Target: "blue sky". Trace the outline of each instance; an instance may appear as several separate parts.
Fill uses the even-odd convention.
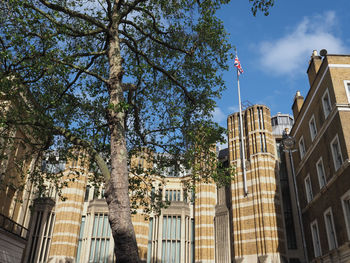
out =
[[[218,16],[224,21],[225,28],[230,35],[230,43],[237,47],[239,58],[245,73],[240,77],[241,93],[242,101],[248,101],[253,104],[263,104],[269,107],[272,115],[279,112],[292,114],[291,106],[297,89],[305,97],[309,88],[306,71],[311,54],[315,48],[318,52],[324,48],[331,54],[350,54],[350,36],[349,32],[350,24],[350,0],[275,0],[275,5],[270,11],[270,16],[265,16],[261,13],[254,17],[250,11],[251,5],[248,0],[233,0],[230,4],[225,6],[218,12]],[[228,88],[223,94],[222,98],[217,101],[217,107],[214,113],[214,119],[226,128],[226,119],[229,114],[238,111],[238,101],[236,75],[232,60],[230,70],[223,73]]]

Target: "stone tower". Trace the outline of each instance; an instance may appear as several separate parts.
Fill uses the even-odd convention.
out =
[[[276,168],[276,159],[275,140],[272,134],[270,109],[265,106],[261,105],[255,105],[247,108],[243,113],[243,124],[244,144],[246,156],[246,184],[249,193],[245,196],[242,168],[239,120],[239,113],[234,113],[228,117],[229,162],[236,167],[236,176],[231,185],[232,203],[232,227],[233,255],[236,262],[281,262],[281,254],[284,254],[283,226]]]

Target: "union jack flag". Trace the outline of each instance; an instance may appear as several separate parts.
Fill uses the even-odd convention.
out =
[[[235,55],[234,65],[237,69],[238,71],[238,75],[243,74],[243,72],[244,72],[242,67],[241,66],[240,62],[237,55],[236,57]]]

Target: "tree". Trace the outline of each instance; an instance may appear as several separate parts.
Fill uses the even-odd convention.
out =
[[[109,219],[115,243],[115,251],[118,262],[138,262],[137,246],[131,221],[129,196],[128,165],[129,156],[147,147],[150,151],[167,153],[150,160],[158,163],[158,168],[169,166],[189,168],[196,158],[209,150],[212,144],[222,139],[223,129],[211,121],[211,113],[215,106],[215,101],[225,86],[219,72],[227,69],[228,54],[230,47],[222,22],[215,16],[215,11],[229,0],[204,1],[156,0],[98,0],[94,1],[74,0],[9,0],[1,2],[0,56],[1,92],[12,99],[22,95],[29,96],[34,107],[25,107],[26,119],[22,114],[23,109],[13,108],[11,113],[1,117],[1,125],[5,130],[17,125],[28,126],[39,130],[45,140],[37,149],[41,151],[49,147],[68,154],[67,148],[73,145],[86,149],[91,157],[91,166],[96,165],[106,181],[106,198],[110,212]],[[253,12],[259,9],[266,12],[265,8],[274,2],[255,0],[253,4]],[[110,156],[108,164],[102,156]]]

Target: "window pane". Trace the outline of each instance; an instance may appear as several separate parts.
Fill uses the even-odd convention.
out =
[[[95,239],[92,239],[91,243],[90,254],[89,261],[92,262],[93,260],[94,251],[95,247]]]
[[[100,252],[99,243],[100,245],[100,240],[98,240],[100,239],[96,240],[95,253],[94,258],[94,262],[98,262]]]
[[[177,217],[177,223],[176,234],[177,232],[176,236],[176,239],[180,240],[181,236],[181,217]]]
[[[153,218],[150,218],[149,221],[149,229],[148,240],[147,259],[147,263],[150,263],[151,262],[152,248],[152,244],[153,228]]]
[[[345,211],[346,215],[346,219],[348,223],[349,227],[350,225],[350,199],[345,199],[347,200],[344,200]]]
[[[98,226],[97,236],[100,237],[101,237],[102,229],[104,220],[104,216],[103,215],[99,215]]]
[[[171,228],[172,222],[172,220],[173,222],[172,217],[168,217],[167,233],[167,239],[170,239],[171,232]]]
[[[167,217],[165,216],[163,216],[163,225],[162,238],[165,239],[166,237],[167,222]]]
[[[176,242],[174,241],[172,242],[171,243],[171,262],[175,262],[176,254]]]
[[[166,245],[167,245],[167,253],[166,260],[168,261],[165,261],[170,263],[170,249],[171,243],[168,241]]]
[[[105,256],[106,254],[105,259],[105,263],[109,262],[108,261],[108,257],[109,247],[109,241],[110,243],[109,239],[106,240],[106,244],[105,247],[106,245],[105,252]],[[114,256],[114,253],[113,254]]]
[[[78,263],[80,260],[80,254],[82,242],[81,240],[78,241],[77,256],[76,257]]]
[[[94,220],[93,231],[93,237],[95,237],[97,232],[98,222],[98,214],[95,214]]]
[[[321,255],[319,240],[318,235],[318,230],[316,225],[315,223],[312,227],[312,231],[314,243],[315,249],[315,256],[317,257]]]
[[[84,200],[85,202],[88,201],[89,198],[90,186],[87,186],[86,188]]]
[[[180,248],[181,244],[179,240],[178,242],[177,240],[176,245],[177,243],[176,248],[176,263],[180,263],[181,249],[180,250],[181,246]]]
[[[176,237],[176,217],[172,217],[172,221],[171,232],[171,239],[175,239]]]
[[[82,216],[81,225],[80,229],[79,238],[81,239],[83,235],[85,223],[85,216]]]
[[[106,215],[104,215],[103,220],[103,226],[101,236],[104,236],[102,237],[106,236],[108,229],[107,231],[108,227],[108,216]]]
[[[103,238],[101,241],[101,245],[100,252],[101,250],[100,255],[100,262],[103,262],[106,255],[105,254],[105,246],[104,248],[105,244],[105,240]]]
[[[165,262],[166,248],[166,241],[162,241],[162,262]]]

